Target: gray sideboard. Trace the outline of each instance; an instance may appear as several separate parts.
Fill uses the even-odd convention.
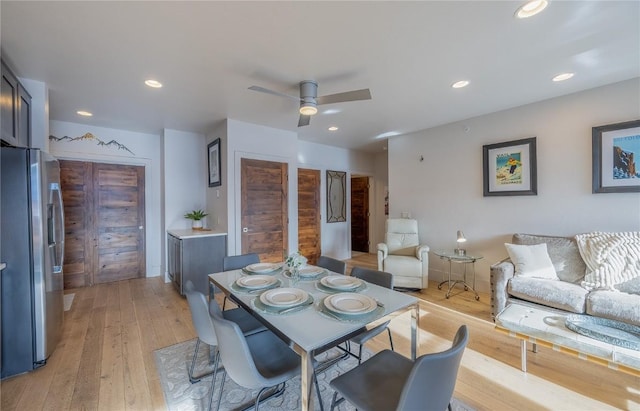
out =
[[[222,272],[223,260],[227,253],[227,234],[213,231],[186,230],[168,230],[167,235],[168,270],[169,277],[180,294],[184,296],[184,286],[188,279],[192,281],[197,291],[202,292],[205,296],[209,295],[208,286],[208,274]]]

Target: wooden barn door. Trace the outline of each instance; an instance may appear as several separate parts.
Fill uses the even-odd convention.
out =
[[[94,163],[93,170],[94,198],[94,232],[96,247],[94,279],[94,283],[101,283],[141,277],[145,277],[145,255],[144,172],[144,167],[136,166]]]
[[[321,183],[319,170],[303,169],[298,169],[298,248],[301,254],[305,256],[310,264],[315,264],[321,253],[321,244],[320,185]]]
[[[65,289],[88,286],[95,284],[145,276],[144,179],[144,167],[61,160],[61,178],[65,215],[65,263],[63,268]]]
[[[282,262],[288,254],[288,165],[284,163],[249,159],[241,159],[241,245],[242,253],[258,253],[262,262]]]
[[[351,228],[352,250],[369,253],[369,181],[368,177],[351,177]]]

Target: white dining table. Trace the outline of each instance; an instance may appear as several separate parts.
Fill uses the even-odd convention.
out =
[[[411,311],[411,359],[415,360],[418,343],[417,338],[417,331],[419,324],[419,310],[418,299],[407,294],[369,283],[359,292],[376,300],[380,303],[375,316],[366,316],[366,320],[344,320],[321,312],[321,301],[331,294],[324,291],[317,284],[318,279],[293,281],[280,270],[272,275],[278,279],[281,287],[292,287],[304,290],[313,297],[315,303],[301,310],[282,314],[268,313],[257,308],[255,299],[259,299],[259,294],[240,291],[233,284],[240,278],[247,275],[242,269],[209,274],[210,283],[215,287],[210,287],[212,298],[214,288],[221,290],[227,297],[250,313],[289,345],[301,358],[301,406],[304,411],[313,410],[313,357],[315,353],[337,345],[359,334],[364,326],[369,328],[407,311]],[[336,273],[326,272],[325,275],[341,275]]]

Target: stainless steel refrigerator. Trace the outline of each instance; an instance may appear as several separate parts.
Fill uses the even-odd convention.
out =
[[[0,147],[0,261],[7,263],[1,278],[1,374],[2,378],[25,372],[44,365],[60,340],[63,322],[63,283],[64,222],[59,163],[54,157],[37,149]]]

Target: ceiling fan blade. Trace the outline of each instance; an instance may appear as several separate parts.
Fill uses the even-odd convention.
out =
[[[299,120],[298,127],[307,126],[310,124],[310,120],[311,116],[309,115],[303,115],[301,114],[299,118]]]
[[[316,99],[318,105],[338,103],[339,102],[345,102],[363,100],[367,100],[371,99],[371,94],[369,89],[360,89],[362,90],[357,90],[346,92],[329,95],[321,96]]]
[[[268,94],[284,97],[289,98],[295,100],[299,102],[300,98],[279,92],[268,89],[258,86],[255,86],[255,85],[248,88],[250,90],[256,91]]]

